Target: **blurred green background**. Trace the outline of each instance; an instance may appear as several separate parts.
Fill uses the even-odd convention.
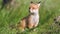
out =
[[[26,31],[22,33],[22,34],[60,34],[60,26],[57,24],[54,23],[54,19],[55,17],[60,15],[60,0],[16,0],[16,2],[18,2],[19,3],[19,6],[16,8],[16,7],[13,7],[13,9],[8,10],[4,8],[2,10],[0,10],[0,34],[21,34],[20,32],[18,32],[18,30],[16,30],[16,28],[14,28],[12,29],[9,27],[10,26],[10,24],[14,24],[16,26],[18,22],[21,20],[23,17],[27,16],[29,14],[29,4],[30,4],[30,1],[33,1],[33,2],[38,2],[38,1],[41,1],[41,6],[40,6],[39,14],[40,14],[40,21],[39,21],[39,24],[38,27],[36,29],[37,29],[37,31]],[[2,0],[0,0],[0,8],[2,4],[1,3],[2,3]],[[18,33],[17,32],[18,32]]]

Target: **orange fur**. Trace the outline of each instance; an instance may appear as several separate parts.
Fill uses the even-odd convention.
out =
[[[21,21],[21,23],[20,21],[18,27],[19,25],[19,29],[20,27],[23,31],[27,26],[29,29],[36,27],[38,25],[39,19],[39,13],[38,15],[39,5],[37,4],[31,3],[30,6],[29,12],[30,10],[30,12],[28,16],[23,18]]]
[[[39,9],[38,5],[34,4],[30,4],[30,8],[33,10],[34,9]]]

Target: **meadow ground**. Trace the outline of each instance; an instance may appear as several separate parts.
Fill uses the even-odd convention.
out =
[[[29,11],[29,5],[31,0],[16,0],[16,2],[19,2],[19,6],[17,8],[14,7],[12,9],[8,10],[4,8],[2,10],[0,10],[0,34],[60,34],[60,25],[59,24],[56,24],[54,23],[54,19],[55,17],[60,15],[60,0],[41,0],[41,6],[40,6],[39,14],[40,14],[40,21],[39,21],[39,24],[38,27],[36,29],[37,29],[37,31],[25,31],[26,32],[20,33],[20,32],[18,32],[18,30],[16,30],[16,28],[11,29],[9,26],[10,24],[14,24],[16,26],[17,24],[24,17],[27,16],[29,13],[28,11]],[[1,3],[2,3],[2,0],[0,0],[0,8],[2,4]],[[37,1],[40,1],[40,0],[32,0],[32,1],[37,2]],[[14,26],[11,26],[14,27]],[[29,30],[29,29],[26,29]],[[17,32],[18,32],[18,33]]]

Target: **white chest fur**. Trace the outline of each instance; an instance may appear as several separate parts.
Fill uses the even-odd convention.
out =
[[[36,23],[40,22],[39,21],[39,15],[38,10],[33,10],[30,12],[35,14],[33,15],[31,15],[31,19],[32,17],[31,22]]]

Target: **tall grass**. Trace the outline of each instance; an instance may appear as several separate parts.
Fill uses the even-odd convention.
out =
[[[24,17],[27,16],[29,14],[29,4],[30,4],[30,1],[34,1],[34,2],[40,1],[40,0],[16,0],[19,3],[19,6],[17,6],[17,8],[13,7],[13,9],[8,10],[4,8],[0,11],[0,34],[60,34],[60,27],[54,23],[54,19],[55,17],[60,15],[60,0],[41,0],[41,6],[40,6],[39,14],[40,14],[40,21],[39,21],[39,24],[38,27],[36,28],[37,29],[37,31],[26,31],[22,33],[18,32],[18,30],[16,30],[16,28],[12,29],[9,27],[10,26],[10,24],[14,24],[16,26],[17,23]],[[0,8],[2,4],[1,4],[2,0],[0,0]],[[29,29],[28,29],[29,30]],[[18,32],[18,33],[17,32]]]

